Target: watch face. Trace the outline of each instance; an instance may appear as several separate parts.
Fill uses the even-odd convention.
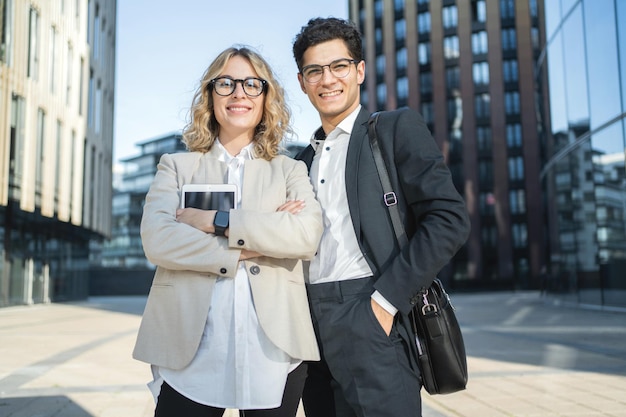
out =
[[[229,213],[224,211],[218,211],[216,214],[214,221],[214,225],[220,227],[224,227],[224,228],[228,227],[229,221]]]

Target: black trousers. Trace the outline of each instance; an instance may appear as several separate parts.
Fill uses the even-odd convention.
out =
[[[222,417],[226,409],[212,407],[194,402],[173,389],[171,386],[164,382],[162,385],[155,411],[155,417]],[[302,363],[288,375],[284,392],[281,406],[274,409],[252,410],[240,410],[238,414],[242,417],[295,417],[298,409],[307,372],[307,363]]]
[[[306,417],[421,417],[420,383],[419,372],[412,367],[409,358],[409,337],[402,327],[394,323],[390,336],[386,334],[373,313],[370,296],[373,292],[373,278],[360,279],[308,285],[307,289],[316,333],[322,356],[321,362],[309,362],[309,374],[302,394]]]

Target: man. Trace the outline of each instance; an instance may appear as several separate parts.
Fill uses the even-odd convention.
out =
[[[334,18],[314,18],[295,37],[293,48],[301,87],[319,113],[322,125],[315,134],[310,145],[297,157],[309,164],[311,180],[323,210],[325,229],[318,251],[309,268],[307,288],[322,360],[310,363],[303,399],[307,417],[421,417],[420,374],[409,352],[415,349],[408,328],[407,315],[415,303],[421,289],[428,288],[437,274],[465,242],[469,232],[469,222],[464,202],[454,187],[440,152],[420,115],[408,109],[381,114],[378,127],[380,147],[391,162],[389,169],[404,225],[410,240],[408,247],[399,249],[383,197],[383,193],[367,136],[368,112],[360,106],[360,88],[365,76],[361,37],[357,28],[351,22]]]

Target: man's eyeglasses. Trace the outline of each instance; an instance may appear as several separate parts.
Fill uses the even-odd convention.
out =
[[[235,91],[237,83],[241,83],[244,93],[251,97],[258,97],[267,89],[267,81],[259,78],[251,77],[243,79],[234,79],[230,77],[219,77],[209,81],[209,90],[213,89],[219,96],[229,96]]]
[[[301,73],[305,81],[312,84],[318,82],[322,79],[324,67],[328,67],[331,74],[337,78],[344,78],[349,75],[351,68],[351,64],[357,64],[356,60],[343,58],[334,61],[326,65],[319,65],[315,64],[306,66],[302,68]]]

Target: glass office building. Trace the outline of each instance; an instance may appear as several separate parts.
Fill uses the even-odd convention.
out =
[[[90,239],[103,239],[109,235],[111,226],[111,193],[115,62],[116,0],[90,0],[64,1],[56,0],[0,0],[0,306],[38,303],[86,298],[88,294],[88,275],[89,243]]]
[[[547,41],[536,74],[543,81],[545,114],[550,114],[545,122],[549,157],[540,174],[544,185],[549,229],[549,259],[546,272],[546,285],[549,293],[558,299],[582,305],[622,308],[626,307],[626,188],[625,161],[626,133],[626,2],[619,0],[552,0],[544,2]]]
[[[545,141],[541,134],[541,91],[534,74],[544,37],[542,10],[536,0],[351,0],[350,15],[363,34],[366,72],[361,103],[371,111],[386,110],[407,106],[420,112],[441,149],[452,174],[455,185],[467,203],[472,229],[467,243],[440,276],[450,287],[458,289],[539,288],[542,268],[546,263],[545,208],[541,199],[541,182],[539,176],[545,155]]]

